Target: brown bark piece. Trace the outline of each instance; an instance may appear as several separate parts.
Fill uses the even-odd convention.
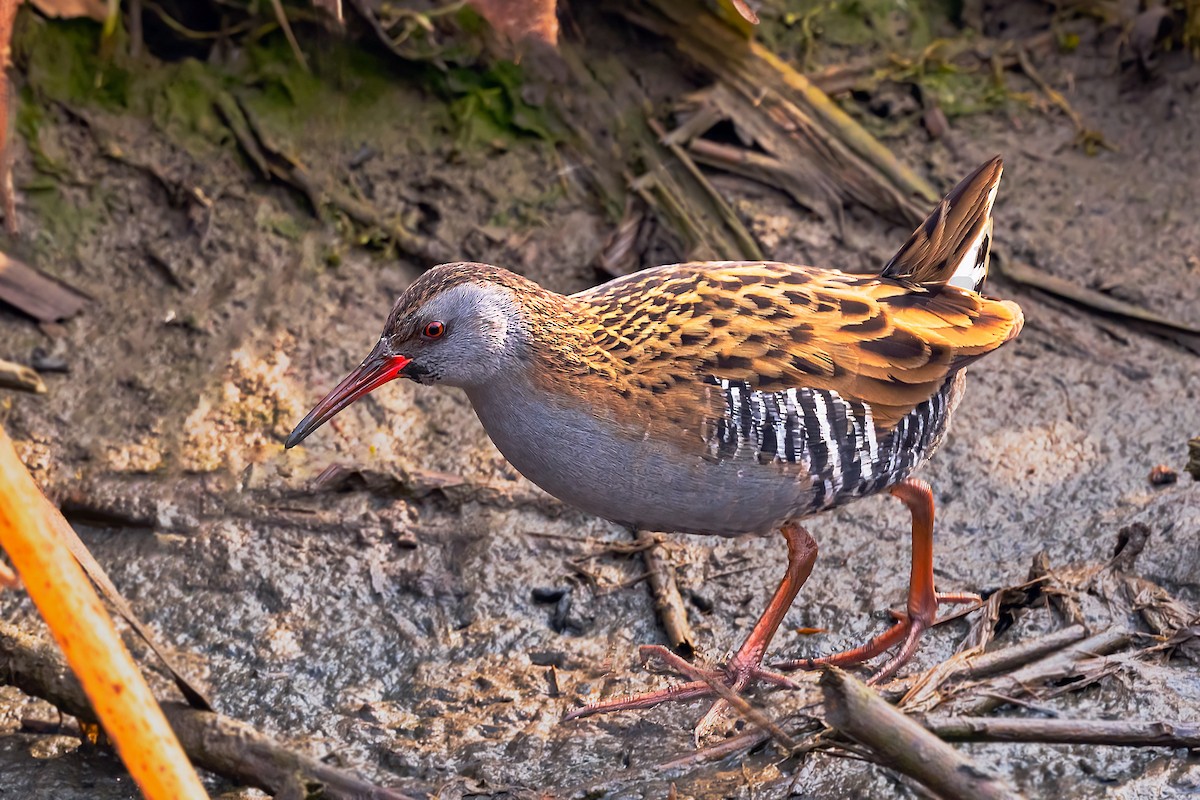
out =
[[[41,322],[53,322],[72,316],[80,311],[87,301],[87,297],[78,291],[21,262],[0,253],[0,302],[7,303]]]

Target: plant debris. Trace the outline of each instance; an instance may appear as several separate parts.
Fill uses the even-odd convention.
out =
[[[83,309],[87,302],[87,297],[77,290],[22,262],[0,252],[0,300],[14,307],[41,322],[56,322],[73,316]]]
[[[0,359],[0,388],[10,389],[38,394],[44,394],[48,390],[37,372],[29,367]]]

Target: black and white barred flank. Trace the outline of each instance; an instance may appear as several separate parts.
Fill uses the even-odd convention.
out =
[[[720,389],[724,400],[724,415],[705,426],[709,457],[715,460],[753,458],[759,463],[800,464],[813,482],[812,510],[827,508],[877,492],[905,478],[936,450],[948,422],[948,401],[953,378],[948,379],[939,391],[900,420],[894,428],[879,435],[868,403],[843,399],[836,391],[804,388],[769,393],[752,389],[748,383],[708,377],[705,382]]]

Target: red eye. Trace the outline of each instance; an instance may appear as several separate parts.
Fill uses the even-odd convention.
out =
[[[425,339],[436,339],[441,337],[445,331],[445,323],[436,320],[427,323],[424,328],[422,334]]]

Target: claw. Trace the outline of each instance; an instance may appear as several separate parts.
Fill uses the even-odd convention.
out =
[[[763,668],[762,663],[763,654],[799,590],[810,573],[817,554],[816,543],[802,527],[789,522],[781,528],[788,545],[788,567],[783,580],[746,641],[722,670],[699,669],[662,645],[644,645],[638,651],[644,663],[655,657],[673,671],[691,679],[688,683],[640,694],[595,702],[571,711],[564,716],[564,721],[617,711],[650,708],[669,701],[688,700],[727,693],[714,687],[724,686],[733,694],[739,694],[753,681],[761,681],[780,688],[796,689],[799,685],[785,676]],[[722,695],[698,722],[694,733],[697,744],[713,729],[728,707],[728,702]]]
[[[981,597],[970,593],[940,593],[935,591],[933,569],[933,499],[928,485],[921,481],[910,479],[893,486],[891,493],[903,501],[912,515],[913,550],[909,594],[906,611],[891,610],[891,614],[896,621],[889,629],[858,648],[825,657],[792,660],[779,664],[777,668],[786,670],[803,669],[810,670],[828,666],[844,667],[863,663],[899,645],[899,650],[867,682],[872,685],[880,683],[893,676],[915,653],[924,632],[936,624],[938,605],[964,603],[981,604]]]

